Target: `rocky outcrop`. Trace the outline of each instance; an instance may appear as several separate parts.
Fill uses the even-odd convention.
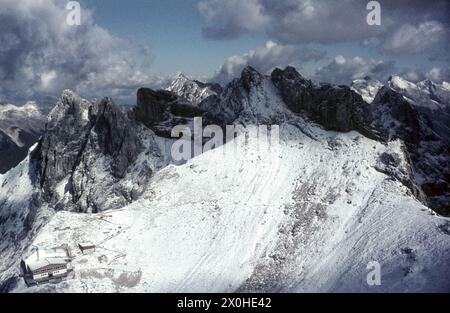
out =
[[[404,99],[402,95],[393,90],[388,87],[383,87],[374,99],[371,114],[373,118],[373,126],[377,128],[385,140],[400,138],[410,145],[416,145],[423,139],[422,137],[419,113],[414,107],[414,106]]]
[[[130,112],[130,116],[137,121],[142,123],[146,126],[154,131],[158,135],[162,137],[169,138],[171,137],[171,131],[174,126],[181,124],[187,124],[188,120],[196,117],[200,117],[204,115],[205,111],[199,107],[193,105],[184,99],[180,98],[172,92],[164,90],[155,91],[148,88],[140,88],[137,93],[137,106]]]
[[[65,91],[55,107],[49,115],[45,133],[31,156],[31,160],[36,162],[39,183],[43,191],[43,198],[57,207],[61,205],[82,211],[91,209],[95,211],[113,208],[110,202],[112,195],[126,197],[125,192],[111,191],[117,187],[114,183],[125,177],[128,169],[135,161],[142,149],[142,145],[138,137],[133,124],[110,99],[106,98],[95,104],[89,102],[70,91]],[[71,197],[71,202],[67,204],[67,194]],[[97,172],[103,170],[102,177]],[[94,197],[94,193],[100,193]]]
[[[110,98],[105,98],[94,106],[93,113],[90,118],[94,124],[93,130],[96,135],[96,140],[103,153],[112,157],[111,168],[111,173],[118,178],[123,178],[129,166],[133,164],[142,148],[138,137],[135,130],[132,126],[130,121],[121,111],[117,106],[115,106]]]
[[[362,97],[346,86],[334,86],[326,84],[317,87],[310,81],[305,79],[292,67],[288,67],[283,70],[277,68],[272,72],[271,77],[273,83],[279,91],[282,98],[291,111],[295,113],[303,113],[328,130],[347,132],[352,130],[356,130],[369,137],[374,137],[369,128],[370,123],[369,114],[369,105],[363,101]]]
[[[305,79],[297,72],[295,68],[289,66],[282,70],[277,68],[272,72],[271,77],[273,83],[278,89],[286,104],[292,112],[297,113],[304,111],[311,111],[314,106],[314,87],[311,81]]]
[[[169,104],[178,99],[172,92],[161,90],[155,91],[151,89],[147,88],[140,88],[137,93],[137,105],[134,111],[136,119],[140,121],[149,126],[167,120],[169,117],[168,112]]]
[[[198,105],[205,111],[216,121],[221,121],[220,125],[237,123],[246,124],[279,124],[287,119],[288,110],[278,94],[269,77],[261,74],[249,65],[243,70],[240,78],[234,80],[227,85],[219,96],[210,96]]]
[[[31,156],[32,160],[37,160],[39,181],[41,187],[46,195],[50,198],[52,197],[57,183],[70,174],[79,163],[87,141],[92,125],[89,119],[89,111],[91,103],[82,99],[77,95],[69,91],[64,92],[54,109],[50,112],[44,135],[39,142],[37,147],[33,152]]]
[[[401,139],[405,144],[413,166],[415,180],[427,197],[427,204],[438,213],[450,216],[450,183],[448,178],[450,171],[450,119],[450,103],[445,102],[450,93],[431,84],[425,82],[414,84],[399,77],[392,77],[386,86],[381,89],[372,103],[371,112],[373,120],[373,125],[380,133],[385,140]]]
[[[324,85],[314,90],[314,101],[318,104],[312,111],[312,117],[327,129],[344,132],[355,130],[369,137],[373,137],[370,128],[369,105],[363,101],[361,96],[357,94],[348,87],[346,86],[338,86]]]

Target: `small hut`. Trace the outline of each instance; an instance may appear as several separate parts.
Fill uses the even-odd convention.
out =
[[[91,254],[91,253],[95,252],[96,246],[94,244],[90,243],[79,243],[78,246],[81,251],[83,255]]]

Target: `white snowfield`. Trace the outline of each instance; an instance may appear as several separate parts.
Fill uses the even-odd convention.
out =
[[[122,209],[95,214],[79,214],[61,211],[55,214],[38,233],[32,244],[43,249],[68,244],[73,255],[74,277],[55,285],[42,285],[28,288],[21,282],[13,292],[55,291],[60,292],[198,292],[271,291],[294,292],[314,291],[325,292],[352,291],[376,292],[385,291],[450,291],[450,220],[437,216],[415,199],[404,185],[383,173],[380,157],[384,152],[400,159],[397,168],[406,171],[408,166],[399,141],[386,145],[370,140],[355,132],[344,134],[325,131],[311,123],[298,119],[294,124],[286,123],[281,126],[279,149],[264,149],[252,137],[245,141],[242,136],[236,139],[239,149],[233,154],[229,149],[234,142],[203,154],[182,165],[169,165],[155,174],[145,194],[137,201]],[[371,270],[365,267],[372,261],[379,262],[381,269],[381,286],[368,286],[367,276]],[[91,255],[82,255],[76,244],[87,241],[97,244],[97,250]],[[6,177],[0,175],[0,186]],[[2,264],[6,261],[0,256]]]

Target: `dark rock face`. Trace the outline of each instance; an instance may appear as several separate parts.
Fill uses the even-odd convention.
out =
[[[384,140],[401,139],[405,144],[415,172],[417,182],[427,197],[427,204],[438,213],[448,216],[450,204],[450,185],[447,178],[450,171],[450,156],[448,152],[450,137],[450,116],[448,107],[440,110],[433,110],[406,100],[401,93],[385,85],[379,92],[372,103],[371,115],[373,120],[373,127],[377,129]]]
[[[314,99],[313,90],[314,88],[311,81],[305,79],[297,72],[295,68],[289,66],[284,70],[277,68],[272,72],[271,77],[273,83],[278,89],[286,104],[292,112],[297,113],[304,111],[311,111],[314,106]]]
[[[118,178],[123,178],[128,168],[135,160],[141,149],[141,144],[134,129],[130,125],[130,120],[121,112],[119,108],[112,103],[111,99],[105,97],[95,108],[96,114],[90,117],[94,122],[93,129],[97,135],[98,143],[104,154],[109,154],[112,158],[111,169],[114,176]]]
[[[347,132],[353,130],[359,131],[363,134],[368,135],[370,122],[369,115],[369,105],[362,100],[361,96],[352,91],[349,87],[345,86],[336,87],[328,85],[324,85],[314,91],[314,98],[318,105],[315,111],[313,108],[313,114],[325,128],[338,131]]]
[[[32,161],[36,162],[40,186],[43,190],[43,200],[54,203],[58,209],[61,195],[56,192],[57,186],[66,181],[64,190],[71,192],[74,209],[83,211],[93,207],[95,211],[113,208],[114,204],[105,205],[110,190],[113,194],[120,195],[119,191],[112,192],[110,188],[115,188],[114,183],[123,178],[142,150],[142,146],[131,121],[121,111],[108,97],[95,104],[93,104],[66,90],[54,110],[50,114],[46,130],[37,147],[31,155]],[[98,177],[95,172],[99,166],[104,167],[108,177]],[[67,204],[60,207],[67,209]],[[100,190],[103,195],[97,194]]]
[[[347,132],[352,130],[356,130],[367,136],[372,137],[369,127],[370,123],[369,114],[369,105],[363,101],[362,97],[346,86],[334,86],[326,84],[316,88],[311,81],[305,79],[292,67],[288,67],[284,70],[276,68],[271,75],[272,82],[279,91],[282,98],[291,111],[295,113],[303,112],[309,117],[329,130]]]
[[[201,88],[206,88],[208,87],[218,95],[220,95],[223,90],[222,86],[220,84],[214,83],[204,83],[197,80],[194,80],[194,82],[198,84]]]
[[[4,174],[9,170],[17,165],[27,156],[28,152],[28,146],[23,147],[19,147],[8,135],[1,131],[0,132],[0,152],[1,150],[0,159],[0,174]],[[39,138],[35,138],[36,141]]]
[[[137,93],[137,105],[134,111],[135,119],[142,122],[147,126],[151,127],[159,123],[167,121],[172,118],[172,115],[181,117],[190,118],[203,115],[204,111],[179,98],[173,93],[169,91],[163,90],[154,91],[154,90],[147,88],[140,88]]]
[[[240,82],[244,89],[249,93],[253,86],[254,87],[261,84],[261,83],[263,79],[263,75],[262,75],[252,67],[248,66],[243,69],[240,80]]]
[[[174,126],[182,124],[186,124],[188,120],[197,117],[203,117],[206,113],[202,108],[195,106],[183,99],[179,98],[173,93],[169,91],[161,90],[155,91],[148,88],[142,88],[138,90],[137,97],[137,106],[131,111],[130,116],[137,121],[142,123],[153,131],[159,136],[167,138],[171,138],[171,131]]]
[[[388,137],[394,133],[396,137],[402,139],[408,144],[417,145],[421,140],[421,127],[419,118],[419,114],[415,108],[410,103],[404,99],[402,95],[387,87],[383,87],[378,93],[373,102],[371,113],[374,125],[382,135],[385,140],[392,139],[396,139]],[[385,121],[394,121],[395,120],[400,124],[394,125],[386,125]]]
[[[161,90],[157,91],[147,88],[140,88],[137,93],[137,106],[134,112],[137,120],[141,121],[147,125],[152,125],[156,123],[164,121],[168,119],[168,110],[169,104],[178,98],[172,93],[168,91]]]
[[[175,102],[171,104],[170,109],[171,113],[176,116],[191,118],[198,117],[202,116],[204,113],[204,111],[198,107],[193,106],[189,104],[180,102]]]
[[[84,150],[88,135],[92,127],[88,117],[89,111],[91,104],[87,101],[83,100],[78,96],[69,92],[64,93],[54,109],[49,115],[48,122],[46,126],[45,134],[39,142],[37,149],[33,152],[31,158],[38,161],[38,174],[41,188],[43,188],[45,194],[51,197],[56,184],[73,171],[80,161],[80,157]]]

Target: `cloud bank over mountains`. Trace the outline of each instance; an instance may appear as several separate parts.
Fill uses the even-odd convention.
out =
[[[252,50],[244,54],[230,57],[222,64],[217,72],[211,80],[223,84],[234,78],[239,77],[245,66],[250,65],[262,73],[266,73],[270,72],[276,67],[292,65],[298,68],[302,68],[303,64],[307,62],[321,60],[327,54],[323,51],[305,46],[286,44],[288,45],[279,44],[272,41],[268,41],[265,46]]]
[[[206,41],[229,41],[231,45],[244,36],[263,36],[260,45],[228,56],[214,74],[212,69],[208,69],[208,80],[224,84],[238,76],[245,65],[251,65],[264,74],[276,67],[295,66],[309,78],[340,84],[349,84],[353,79],[369,76],[382,80],[393,74],[400,74],[413,81],[429,78],[438,82],[450,79],[450,70],[448,57],[450,32],[449,21],[450,4],[447,0],[421,1],[381,1],[382,25],[374,27],[366,24],[368,1],[350,0],[337,1],[331,0],[286,0],[282,1],[260,0],[199,0],[196,7],[204,27],[197,26]],[[136,90],[143,86],[154,88],[165,87],[173,76],[172,73],[150,74],[150,64],[153,56],[148,45],[118,37],[105,28],[96,24],[92,12],[83,6],[81,26],[69,26],[66,22],[68,11],[64,8],[68,1],[58,0],[0,0],[0,103],[10,102],[20,104],[30,100],[40,100],[59,95],[63,89],[70,88],[88,98],[98,98],[109,94],[119,103],[133,104]],[[420,64],[397,61],[418,56],[423,60]],[[189,59],[188,50],[182,57]]]
[[[30,99],[55,96],[68,87],[88,97],[101,97],[111,95],[122,101],[127,101],[141,85],[159,84],[158,79],[147,74],[136,60],[147,60],[151,57],[149,47],[133,44],[114,36],[105,29],[95,24],[89,10],[82,10],[82,22],[80,26],[70,26],[65,22],[68,12],[64,6],[65,2],[56,3],[51,0],[0,0],[0,40],[2,44],[0,48],[0,102],[13,101],[20,103]]]
[[[254,32],[266,32],[271,38],[284,44],[300,44],[311,43],[330,44],[342,42],[378,43],[378,48],[391,52],[408,52],[412,53],[430,48],[434,48],[440,44],[449,45],[444,39],[449,30],[448,20],[448,12],[450,6],[446,0],[437,0],[430,3],[422,1],[381,1],[382,24],[377,27],[369,26],[366,21],[368,1],[350,0],[337,1],[327,0],[290,0],[282,1],[260,0],[243,1],[235,0],[215,0],[211,1],[201,1],[198,6],[203,19],[203,33],[206,37],[214,39],[227,39]]]
[[[219,69],[213,79],[222,81],[236,76],[236,72],[246,64],[252,65],[263,72],[272,67],[293,64],[299,65],[309,61],[316,61],[327,54],[317,49],[310,48],[311,44],[325,47],[337,44],[347,44],[352,43],[375,51],[384,57],[376,59],[359,56],[349,57],[338,55],[326,65],[319,66],[313,78],[336,83],[349,83],[353,79],[369,75],[384,80],[393,72],[407,74],[416,81],[425,77],[434,78],[438,81],[449,80],[448,67],[434,67],[427,70],[401,67],[397,68],[392,58],[405,57],[415,54],[423,53],[429,55],[429,59],[442,59],[450,47],[449,43],[450,31],[448,20],[450,5],[447,1],[438,0],[429,2],[419,1],[379,1],[381,5],[382,22],[380,26],[368,26],[366,19],[368,13],[367,6],[368,1],[348,0],[339,1],[323,0],[292,0],[280,1],[260,0],[244,1],[214,0],[199,2],[198,7],[203,19],[203,35],[207,38],[217,40],[227,40],[250,34],[265,33],[271,40],[272,44],[251,51],[243,55],[230,57]],[[274,51],[288,51],[286,57],[280,57],[280,53],[270,53]],[[315,50],[315,56],[311,58],[311,50]]]

